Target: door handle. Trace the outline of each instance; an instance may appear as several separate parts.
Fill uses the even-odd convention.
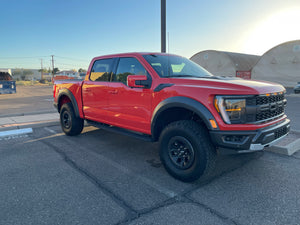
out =
[[[89,88],[85,88],[85,92],[91,92],[91,89]]]
[[[118,92],[118,90],[113,90],[108,92],[111,94],[117,94]]]

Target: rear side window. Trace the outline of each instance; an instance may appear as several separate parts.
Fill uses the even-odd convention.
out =
[[[133,58],[130,57],[126,58],[120,58],[116,74],[113,78],[113,81],[117,82],[121,82],[125,84],[127,83],[127,76],[130,75],[147,75],[147,71],[146,70],[136,58]]]
[[[114,59],[102,59],[95,61],[91,71],[90,78],[91,81],[110,81],[112,72],[113,65],[114,63]]]

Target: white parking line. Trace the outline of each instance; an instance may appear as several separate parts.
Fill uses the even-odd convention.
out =
[[[44,129],[53,134],[56,134],[57,132],[47,127],[44,127]]]

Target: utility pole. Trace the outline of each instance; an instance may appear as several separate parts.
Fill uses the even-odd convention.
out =
[[[161,52],[164,53],[166,52],[166,0],[161,0]]]
[[[43,80],[43,59],[41,59],[41,80]]]
[[[52,59],[52,80],[54,77],[54,55],[51,55]]]

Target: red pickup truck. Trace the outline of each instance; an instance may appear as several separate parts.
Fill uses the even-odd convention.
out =
[[[285,91],[284,87],[276,83],[252,81],[235,78],[214,76],[198,65],[183,57],[175,55],[158,53],[128,53],[97,57],[92,60],[84,80],[54,81],[54,104],[60,114],[61,129],[68,135],[77,135],[81,133],[85,120],[91,125],[140,138],[147,141],[160,141],[160,158],[167,171],[174,177],[183,181],[190,182],[208,174],[213,170],[217,154],[229,154],[259,151],[281,139],[288,134],[290,127],[290,122],[284,112],[286,104]]]

